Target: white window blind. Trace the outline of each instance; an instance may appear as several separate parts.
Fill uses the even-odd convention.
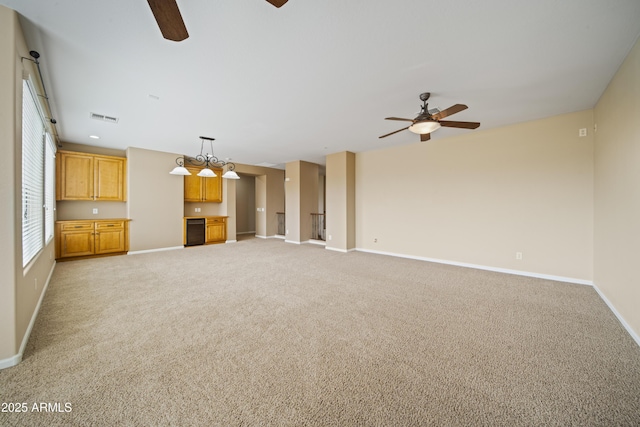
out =
[[[27,265],[43,247],[44,200],[44,123],[37,105],[35,94],[27,80],[23,80],[22,155],[22,233],[23,255],[23,267]]]
[[[46,132],[45,157],[44,195],[45,221],[45,242],[48,243],[53,238],[54,232],[54,220],[55,198],[55,144],[53,138],[50,133]]]

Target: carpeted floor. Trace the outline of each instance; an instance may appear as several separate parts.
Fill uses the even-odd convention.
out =
[[[136,255],[58,263],[21,364],[0,372],[0,401],[26,404],[27,412],[0,412],[0,426],[62,425],[99,426],[131,425],[276,426],[546,425],[640,426],[640,349],[591,287],[356,252],[336,253],[314,245],[290,245],[278,239],[265,240],[252,238],[234,243]]]

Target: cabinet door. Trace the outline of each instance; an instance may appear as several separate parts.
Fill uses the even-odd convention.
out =
[[[95,254],[101,254],[119,252],[125,252],[125,234],[124,229],[114,229],[112,230],[104,230],[96,231],[95,242]]]
[[[62,231],[60,234],[60,258],[93,255],[94,253],[94,233],[93,229],[88,230],[71,231]]]
[[[58,157],[56,187],[56,200],[93,200],[94,188],[93,160],[94,156],[88,154],[76,153],[59,153]]]
[[[125,172],[125,159],[95,156],[94,159],[94,188],[95,200],[106,201],[125,201],[125,184],[124,180]]]
[[[119,252],[123,252],[127,250],[125,241],[126,237],[125,229],[125,225],[123,221],[97,221],[95,225],[95,254],[101,254]]]
[[[202,186],[203,192],[202,196],[204,202],[222,202],[222,180],[221,176],[223,172],[222,169],[212,169],[216,173],[216,177],[210,178],[201,178],[203,182]]]
[[[226,242],[226,223],[225,218],[207,218],[206,225],[206,243],[221,242]]]
[[[196,175],[201,170],[192,168],[187,168],[191,174],[184,176],[184,201],[191,202],[198,202],[202,201],[201,190],[201,183],[203,178]]]

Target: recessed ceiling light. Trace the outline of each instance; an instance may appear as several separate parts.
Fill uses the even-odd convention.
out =
[[[95,139],[100,139],[100,137],[96,135],[89,135],[90,138]]]

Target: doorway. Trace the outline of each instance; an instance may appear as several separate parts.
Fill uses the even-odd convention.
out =
[[[236,233],[237,241],[249,236],[253,237],[256,233],[256,189],[255,176],[238,173],[241,179],[236,181]]]

